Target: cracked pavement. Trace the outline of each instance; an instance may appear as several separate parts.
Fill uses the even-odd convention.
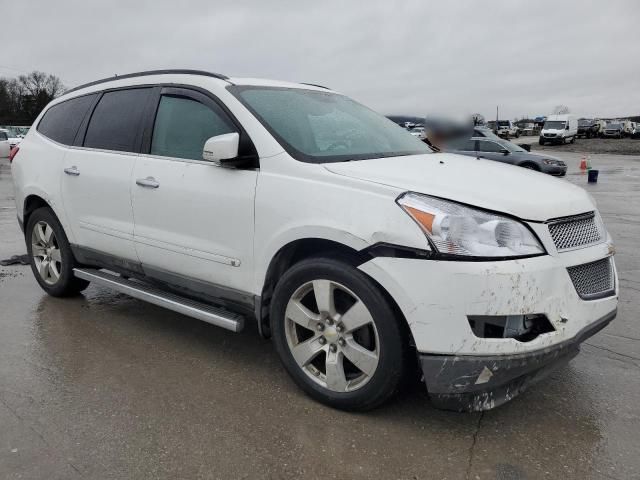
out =
[[[560,147],[553,153],[569,163],[568,181],[584,186],[595,198],[616,244],[621,296],[618,318],[606,329],[589,339],[575,359],[511,402],[495,410],[479,414],[461,414],[439,411],[430,406],[424,387],[417,383],[398,400],[365,415],[334,411],[310,400],[286,376],[269,341],[261,340],[250,326],[243,333],[235,334],[92,285],[83,296],[71,299],[49,298],[39,289],[27,265],[0,266],[0,479],[219,478],[258,478],[502,479],[640,479],[640,327],[640,249],[640,156],[590,155],[594,168],[600,168],[599,184],[589,185],[577,169],[581,153],[566,152]],[[8,161],[0,158],[0,260],[26,252],[17,224]]]

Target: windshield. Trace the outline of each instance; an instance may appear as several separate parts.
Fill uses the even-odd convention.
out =
[[[578,124],[580,125],[578,126],[590,126],[594,123],[592,121],[588,120],[579,120]]]
[[[618,129],[622,128],[622,125],[617,123],[612,123],[607,125],[607,128],[614,129]]]
[[[258,119],[281,144],[290,155],[298,160],[314,163],[322,163],[431,153],[430,149],[419,139],[383,116],[342,95],[328,92],[276,87],[232,86],[228,88]]]
[[[499,128],[500,127],[510,127],[509,121],[498,121]]]
[[[562,129],[566,126],[564,121],[546,121],[544,125],[543,129],[552,129],[557,130]]]

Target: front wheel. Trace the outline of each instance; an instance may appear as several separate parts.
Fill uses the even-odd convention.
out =
[[[388,400],[398,389],[405,373],[407,342],[398,318],[377,285],[362,272],[345,262],[327,258],[312,258],[296,264],[282,276],[275,289],[270,316],[275,346],[286,369],[296,383],[313,398],[332,407],[348,410],[369,410]]]
[[[58,297],[70,296],[78,293],[88,286],[89,282],[75,277],[73,273],[75,262],[67,237],[58,219],[50,208],[44,207],[36,210],[30,215],[25,232],[28,254],[32,271],[41,288],[50,295]]]

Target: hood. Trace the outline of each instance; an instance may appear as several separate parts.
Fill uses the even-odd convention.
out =
[[[592,211],[595,207],[586,191],[564,180],[554,178],[545,174],[494,161],[447,153],[429,154],[324,164],[325,169],[335,174],[395,187],[403,191],[412,191],[452,200],[486,209],[509,214],[522,219],[540,221]]]

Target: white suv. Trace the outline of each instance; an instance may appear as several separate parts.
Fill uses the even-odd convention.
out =
[[[77,294],[91,281],[234,331],[254,320],[261,335],[272,338],[284,365],[297,384],[311,396],[334,407],[359,410],[376,407],[397,391],[405,374],[419,362],[430,395],[435,405],[456,410],[485,410],[506,402],[552,367],[576,355],[580,343],[615,318],[618,299],[612,243],[588,193],[564,181],[509,165],[451,154],[433,153],[424,143],[394,123],[342,95],[323,87],[263,80],[232,78],[204,72],[177,70],[131,74],[80,86],[49,104],[21,143],[12,163],[18,213],[36,279],[44,290],[55,297]]]

